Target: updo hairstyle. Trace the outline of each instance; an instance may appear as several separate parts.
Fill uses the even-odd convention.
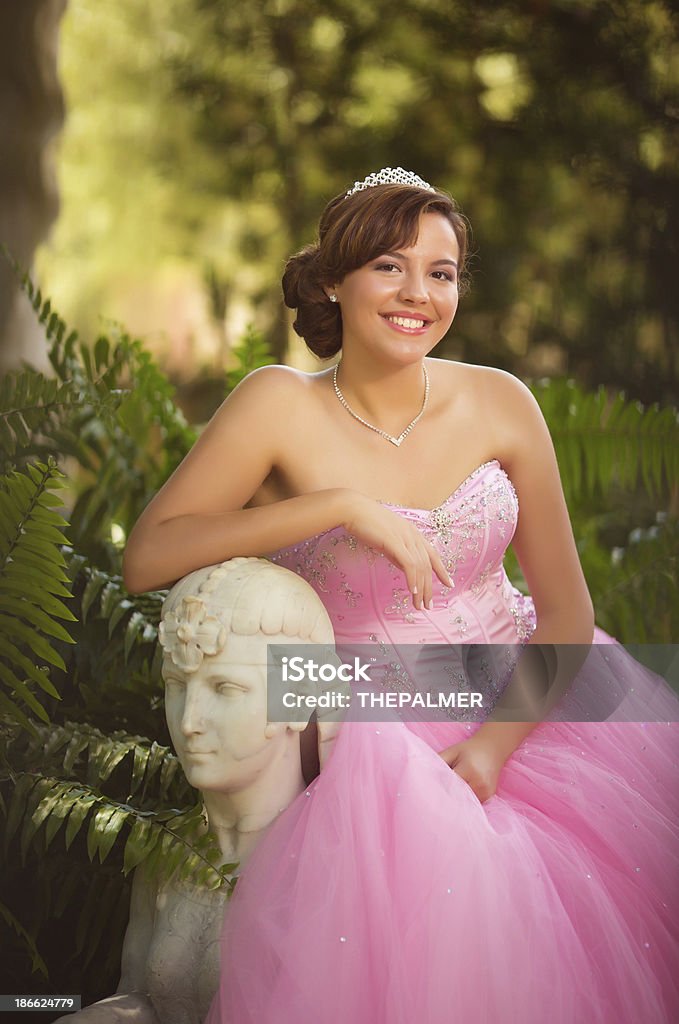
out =
[[[322,359],[330,358],[340,352],[342,341],[342,318],[339,304],[330,302],[324,288],[340,283],[345,276],[386,252],[414,245],[417,239],[420,216],[425,213],[441,213],[453,227],[460,251],[458,274],[460,293],[464,292],[466,284],[465,261],[467,250],[467,225],[454,200],[445,192],[433,192],[410,185],[384,184],[361,190],[349,196],[342,194],[331,200],[320,218],[318,243],[307,246],[287,261],[282,281],[285,304],[298,312],[293,327],[312,352]]]

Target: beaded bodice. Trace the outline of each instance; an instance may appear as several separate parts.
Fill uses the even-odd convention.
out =
[[[339,526],[271,555],[272,560],[304,577],[319,594],[332,620],[338,643],[382,642],[387,643],[509,643],[526,640],[536,626],[532,601],[513,588],[503,568],[503,556],[515,530],[518,516],[518,500],[513,485],[497,459],[476,468],[441,505],[432,510],[408,508],[384,502],[393,512],[410,520],[439,551],[455,586],[447,589],[434,577],[433,609],[418,611],[414,608],[403,572],[386,558]]]

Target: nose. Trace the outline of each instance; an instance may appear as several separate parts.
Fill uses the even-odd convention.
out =
[[[199,688],[194,688],[189,685],[185,689],[183,706],[180,726],[182,734],[187,737],[203,731],[205,719],[203,702]]]
[[[428,301],[429,295],[425,277],[422,273],[412,268],[403,277],[399,294],[399,298],[405,302],[420,304]]]

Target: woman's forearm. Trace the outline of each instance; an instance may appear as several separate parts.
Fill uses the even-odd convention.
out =
[[[264,506],[221,513],[180,515],[160,522],[144,522],[143,517],[130,534],[123,558],[123,576],[125,585],[130,592],[137,593],[171,586],[177,579],[198,568],[234,557],[263,555],[298,542],[341,524],[345,517],[349,489],[333,488],[315,492]]]
[[[561,616],[544,616],[521,653],[517,666],[488,720],[482,724],[474,735],[488,742],[505,757],[509,757],[523,741],[548,714],[569,688],[589,653],[593,632],[593,617],[587,608],[580,615],[565,622]]]

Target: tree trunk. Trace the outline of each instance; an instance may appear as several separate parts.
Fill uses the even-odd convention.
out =
[[[68,0],[5,0],[0,5],[0,135],[3,152],[0,164],[0,242],[23,268],[31,268],[36,248],[46,237],[58,211],[58,197],[50,143],[63,124],[64,105],[57,72],[57,48],[59,24]],[[6,260],[0,258],[0,374],[18,368],[26,361],[40,369],[47,368],[45,339],[27,301],[18,288],[14,274]]]

